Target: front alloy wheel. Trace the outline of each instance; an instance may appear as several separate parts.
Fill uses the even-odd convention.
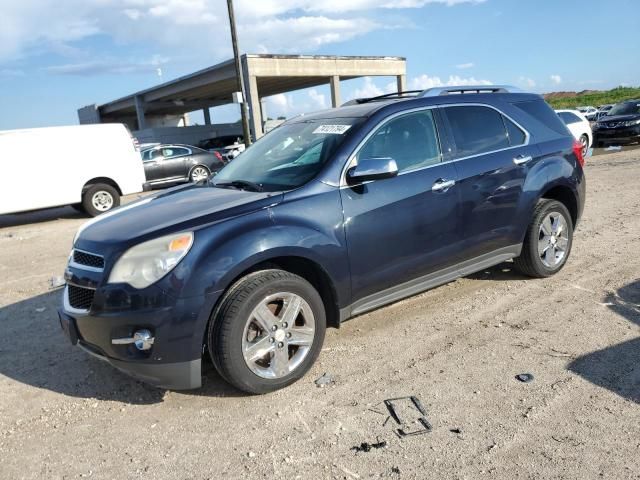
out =
[[[284,270],[270,269],[249,274],[230,287],[213,314],[209,324],[207,345],[215,367],[223,378],[241,390],[251,393],[265,393],[285,387],[300,379],[311,367],[318,356],[324,340],[326,321],[324,304],[317,290],[304,278]]]
[[[284,377],[295,370],[304,360],[310,351],[315,334],[315,319],[312,311],[308,303],[298,295],[288,292],[278,292],[267,297],[255,307],[248,319],[243,336],[242,343],[244,359],[250,370],[255,374],[263,378],[271,379]]]

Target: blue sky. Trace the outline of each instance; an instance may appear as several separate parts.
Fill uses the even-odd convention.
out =
[[[268,53],[405,56],[408,62],[408,87],[423,88],[440,84],[485,82],[513,84],[538,92],[611,88],[618,85],[640,85],[640,0],[323,0],[235,0],[241,50],[248,53]],[[93,103],[99,104],[230,58],[231,52],[224,0],[0,0],[0,130],[77,123],[76,108]],[[291,115],[328,106],[328,86],[267,99],[268,116]],[[343,82],[343,99],[385,92],[391,88],[390,77]],[[212,109],[213,121],[234,121],[239,115],[237,105]],[[193,114],[193,121],[202,121],[200,114]]]

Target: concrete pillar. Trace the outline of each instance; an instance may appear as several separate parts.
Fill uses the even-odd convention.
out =
[[[210,109],[208,107],[203,109],[204,119],[205,125],[209,126],[211,123]]]
[[[250,125],[254,139],[256,140],[264,135],[263,126],[259,93],[257,83],[257,77],[254,75],[249,75],[248,96],[248,105],[250,109],[250,114],[251,118]]]
[[[145,111],[144,99],[140,96],[135,96],[134,100],[136,111],[137,120],[138,126],[138,130],[142,130],[146,128]]]
[[[331,97],[332,103],[332,107],[335,108],[341,105],[340,78],[339,76],[335,75],[330,77]]]
[[[407,90],[406,81],[406,75],[399,75],[395,78],[397,78],[397,86],[398,92],[406,91]]]

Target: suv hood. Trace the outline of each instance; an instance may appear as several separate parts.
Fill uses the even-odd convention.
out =
[[[224,188],[219,188],[205,184],[177,187],[164,192],[146,197],[91,220],[80,227],[74,243],[74,247],[96,253],[107,254],[109,249],[119,250],[124,247],[164,235],[187,230],[193,230],[205,225],[265,208],[280,202],[283,196],[281,193],[253,192]]]

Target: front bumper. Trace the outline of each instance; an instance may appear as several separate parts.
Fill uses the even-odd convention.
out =
[[[164,296],[164,305],[157,304],[150,308],[121,309],[117,311],[104,310],[94,311],[93,307],[86,311],[79,311],[68,305],[68,286],[64,289],[62,306],[58,311],[61,328],[73,345],[77,345],[94,356],[109,363],[118,369],[138,379],[155,386],[175,390],[200,388],[201,384],[201,363],[204,334],[210,311],[217,296],[207,297],[195,297],[177,300]],[[114,344],[114,339],[131,337],[138,329],[149,329],[155,337],[155,341],[151,349],[144,351],[138,350],[134,344]],[[100,304],[100,300],[96,299],[93,304]],[[95,293],[99,298],[100,292]]]
[[[640,125],[637,126],[611,129],[601,128],[594,131],[594,142],[598,143],[598,142],[610,144],[626,144],[640,142]]]

